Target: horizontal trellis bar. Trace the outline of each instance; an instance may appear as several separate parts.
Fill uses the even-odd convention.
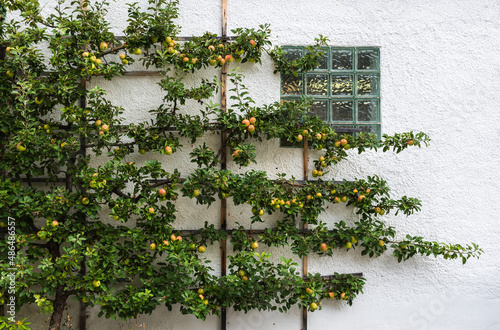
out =
[[[340,276],[344,276],[349,275],[358,278],[362,277],[365,275],[361,272],[358,272],[354,273],[349,273],[339,274]],[[321,275],[320,278],[328,281],[329,280],[334,280],[339,278],[339,276],[335,275]],[[123,278],[119,278],[118,281],[121,282],[129,282],[127,279]],[[301,278],[306,281],[308,281],[310,277],[304,276]],[[198,290],[197,288],[195,289],[191,289],[197,291]]]
[[[287,180],[270,180],[271,182],[276,183],[282,183],[292,185],[303,185],[307,183],[325,184],[326,183],[341,184],[345,182],[348,183],[355,183],[355,181],[339,181],[315,180],[295,180],[291,181]],[[57,178],[53,179],[47,178],[15,178],[11,180],[14,182],[20,181],[24,182],[41,183],[55,183],[59,182],[63,183],[67,182],[65,178]],[[168,179],[166,180],[150,180],[150,183],[164,183],[166,184],[172,182],[172,180]],[[186,179],[184,178],[180,178],[178,183],[182,184]],[[129,181],[124,181],[127,182]]]

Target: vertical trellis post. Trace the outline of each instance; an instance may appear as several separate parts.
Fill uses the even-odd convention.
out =
[[[79,301],[79,330],[86,330],[86,320],[87,316],[86,309],[86,305],[83,301]],[[80,137],[80,153],[85,159],[86,155],[86,141],[85,137]],[[86,260],[85,255],[80,263],[80,275],[83,277],[86,273],[86,266],[85,262]],[[86,105],[86,97],[87,96],[83,95],[80,100],[80,107],[85,109]],[[85,79],[81,79],[81,86],[84,91],[86,88],[86,83]]]
[[[308,141],[307,136],[304,136],[303,157],[303,179],[304,181],[308,179],[308,163],[309,159],[308,152]],[[307,307],[303,307],[302,312],[302,330],[307,330]],[[307,276],[308,272],[308,257],[304,255],[303,260],[303,276]],[[303,228],[304,230],[308,229],[308,225],[307,223],[303,223]]]
[[[227,62],[222,66],[221,77],[221,107],[222,111],[227,111]],[[221,133],[221,169],[223,170],[227,168],[227,155],[226,140],[227,138],[226,131],[222,130]],[[224,42],[227,35],[227,0],[222,0],[221,8],[222,14],[222,37]],[[221,276],[226,276],[227,245],[225,239],[221,241]],[[227,210],[226,199],[221,199],[221,230],[227,230]],[[226,330],[226,308],[221,307],[221,329]]]
[[[80,301],[79,306],[79,330],[86,330],[86,320],[87,316],[86,311],[86,304],[82,301]],[[85,137],[81,137],[80,142],[81,147],[80,152],[86,158],[86,141]],[[85,255],[80,264],[80,275],[83,277],[86,273],[86,266],[85,262],[86,260]],[[86,97],[82,96],[80,100],[80,106],[85,109],[86,106]],[[83,78],[81,83],[82,89],[86,89],[86,82]]]
[[[86,318],[87,320],[86,306],[84,302],[80,300],[79,305],[79,330],[86,330]],[[84,136],[80,136],[80,148],[79,153],[86,159],[86,140]],[[86,273],[86,267],[85,263],[86,259],[84,256],[80,264],[80,275],[83,277]],[[87,106],[86,97],[84,93],[80,99],[80,106],[83,110]],[[81,86],[82,90],[86,90],[87,85],[86,81],[83,77],[81,80]],[[82,12],[87,10],[87,8],[85,5],[85,0],[80,0]],[[86,47],[82,46],[83,50],[85,51]]]

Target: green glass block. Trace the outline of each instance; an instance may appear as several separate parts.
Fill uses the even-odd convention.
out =
[[[317,100],[319,101],[314,101],[310,109],[310,111],[320,117],[323,121],[327,121],[328,101],[326,100]]]
[[[374,75],[358,75],[357,78],[357,95],[360,96],[379,96],[380,90],[379,81],[380,79],[378,74]]]
[[[301,58],[303,55],[303,48],[301,47],[287,47],[283,49],[285,50],[284,58],[289,61],[292,61]]]
[[[321,51],[325,54],[318,60],[319,64],[320,65],[316,66],[315,70],[321,71],[322,70],[328,70],[329,53],[329,49],[322,46]]]
[[[338,49],[332,48],[331,51],[331,56],[332,70],[352,70],[353,68],[353,50],[351,49]]]
[[[351,75],[332,75],[331,90],[331,94],[332,96],[339,95],[352,95],[353,93],[353,76]]]
[[[331,126],[335,131],[339,137],[346,135],[354,136],[355,132],[352,131],[358,130],[357,129],[355,125],[331,124]]]
[[[379,101],[376,99],[372,100],[359,100],[357,103],[357,115],[358,113],[357,121],[364,122],[379,122],[380,120]]]
[[[307,95],[314,95],[327,96],[328,94],[328,75],[326,74],[307,74],[306,76],[307,82],[306,89]]]
[[[284,95],[299,95],[303,94],[303,80],[302,75],[298,75],[298,77],[296,77],[292,75],[288,75],[284,77],[282,76],[281,90],[281,94]]]
[[[379,70],[379,49],[358,49],[357,56],[357,69],[360,70]]]
[[[281,102],[282,104],[286,102],[292,103],[293,102],[299,102],[300,100],[299,98],[293,97],[283,97],[281,100]]]
[[[333,100],[332,103],[331,121],[335,122],[340,121],[348,121],[352,122],[353,120],[353,102],[348,100],[342,101],[344,100]]]
[[[357,125],[357,128],[362,132],[370,133],[376,135],[379,140],[381,137],[381,125],[379,124],[370,124],[368,125]]]

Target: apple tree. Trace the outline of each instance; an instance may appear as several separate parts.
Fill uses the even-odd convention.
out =
[[[402,235],[384,222],[383,214],[394,212],[408,215],[420,210],[421,202],[415,198],[391,199],[387,182],[377,175],[353,181],[322,181],[322,174],[351,155],[347,150],[399,151],[428,144],[427,134],[408,132],[378,139],[369,133],[341,134],[310,113],[310,99],[256,106],[240,71],[229,72],[231,108],[212,103],[220,88],[217,72],[232,62],[260,63],[263,55],[273,58],[278,74],[295,74],[315,68],[328,39],[320,36],[302,59],[288,61],[282,48],[271,46],[269,25],[254,29],[241,28],[233,30],[234,37],[226,38],[210,32],[190,38],[179,38],[181,27],[176,24],[178,1],[150,0],[148,9],[129,4],[127,25],[122,37],[113,34],[106,18],[107,1],[60,1],[52,14],[43,16],[38,1],[5,0],[0,27],[0,175],[1,245],[4,256],[9,249],[7,219],[15,219],[16,256],[10,260],[2,258],[1,297],[9,296],[8,268],[15,267],[15,297],[17,310],[25,304],[37,304],[42,312],[50,314],[50,329],[61,328],[63,311],[70,298],[90,306],[100,305],[100,316],[125,319],[151,312],[158,306],[180,305],[180,311],[203,319],[210,314],[219,315],[222,308],[286,311],[295,305],[313,310],[321,309],[321,299],[341,299],[350,304],[362,290],[366,279],[352,274],[300,275],[297,263],[285,258],[278,264],[271,262],[268,253],[257,253],[259,245],[286,246],[299,257],[314,253],[330,255],[337,249],[356,250],[373,258],[389,250],[399,262],[417,255],[439,255],[447,259],[478,257],[482,252],[478,246],[432,242],[418,236]],[[127,124],[121,108],[108,101],[107,91],[97,85],[88,87],[98,76],[110,80],[119,79],[133,63],[161,72],[162,104],[151,110],[151,121]],[[256,140],[285,139],[300,146],[304,141],[321,152],[312,171],[315,180],[297,181],[284,174],[273,180],[262,170],[244,170],[251,163],[256,163]],[[241,227],[230,231],[202,221],[194,230],[176,230],[178,196],[191,197],[191,202],[211,206],[231,198],[235,205],[248,205],[252,212],[251,222],[265,222],[268,214],[280,215],[277,223],[257,232]],[[217,277],[203,254],[208,245],[228,239],[236,253],[229,257],[228,273]],[[357,210],[359,218],[352,226],[341,220],[330,230],[321,219],[328,203],[342,203]],[[197,145],[189,156],[197,169],[188,173],[183,167],[167,172],[161,162],[182,152],[182,140]],[[221,133],[224,142],[216,149],[206,144],[205,137]],[[144,153],[154,158],[140,166],[129,159]],[[199,78],[200,70],[213,72],[213,80]],[[226,162],[239,164],[241,171],[229,171]],[[187,78],[198,81],[192,88],[186,82]],[[300,229],[303,223],[314,225],[312,229]]]

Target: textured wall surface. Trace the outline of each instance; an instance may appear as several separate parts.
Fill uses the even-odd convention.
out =
[[[500,198],[499,162],[500,116],[500,3],[496,0],[394,0],[292,0],[284,1],[228,0],[228,29],[271,23],[273,44],[282,45],[311,45],[318,34],[329,36],[332,46],[381,46],[381,62],[382,134],[414,130],[426,132],[433,139],[429,148],[412,148],[400,154],[370,152],[352,157],[329,172],[326,178],[345,179],[362,178],[376,173],[388,181],[394,197],[408,196],[422,199],[423,211],[408,217],[385,216],[400,234],[421,235],[429,239],[453,243],[478,243],[486,252],[479,260],[471,259],[465,266],[459,261],[445,261],[431,257],[416,257],[399,265],[389,253],[376,259],[363,258],[355,251],[342,251],[331,257],[310,256],[308,270],[326,275],[335,272],[363,272],[366,278],[365,293],[356,299],[352,307],[338,301],[324,301],[323,310],[309,314],[309,329],[500,329],[500,244],[500,224],[497,205]],[[115,82],[93,81],[109,91],[109,98],[127,110],[127,121],[140,121],[148,117],[147,111],[162,102],[154,78],[122,78]],[[88,329],[127,329],[144,324],[145,329],[219,329],[219,320],[212,316],[203,323],[190,316],[183,316],[176,310],[169,312],[159,307],[153,314],[123,323],[97,318],[98,308],[89,309]],[[220,34],[221,22],[220,1],[210,0],[182,0],[179,23],[183,25],[182,35],[200,34],[207,30]],[[302,329],[300,311],[295,307],[287,314],[260,312],[243,313],[228,311],[228,329]],[[280,148],[277,140],[258,144],[258,164],[249,167],[267,170],[272,176],[282,171],[301,178],[302,163],[301,150]],[[279,76],[272,74],[273,66],[268,57],[261,66],[241,66],[246,73],[245,83],[258,105],[279,100]],[[220,212],[215,205],[207,212],[205,207],[194,207],[191,200],[179,200],[178,226],[184,228],[200,228],[205,220],[217,224]],[[356,220],[352,209],[332,205],[322,219],[331,223],[337,219]],[[250,210],[229,204],[229,228],[236,222],[249,225]],[[125,25],[125,4],[112,2],[115,32],[119,34]],[[166,167],[188,164],[188,153],[194,148],[186,140],[185,147],[174,163],[166,162]],[[207,257],[214,260],[213,267],[218,272],[218,246],[207,250]],[[271,253],[290,255],[289,251],[269,249]],[[212,75],[217,71],[212,70],[203,74]],[[218,143],[215,136],[209,143]],[[47,7],[57,2],[49,0]],[[147,159],[137,157],[137,163]]]

